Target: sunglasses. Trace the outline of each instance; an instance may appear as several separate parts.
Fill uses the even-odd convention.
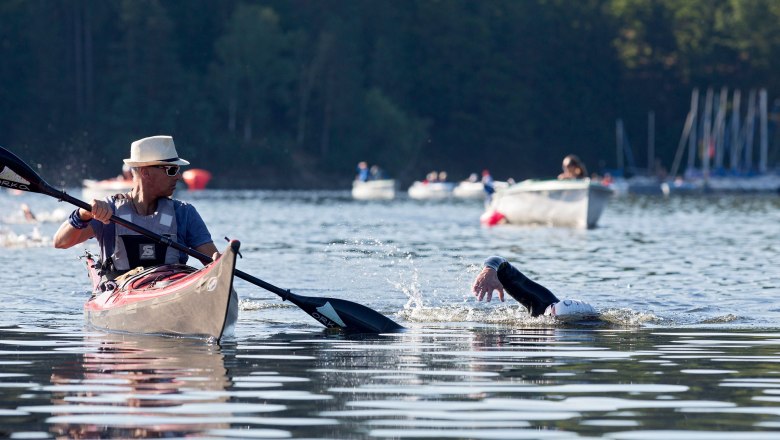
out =
[[[178,165],[161,165],[157,166],[153,166],[156,168],[163,168],[165,171],[167,175],[172,177],[178,175],[178,174],[180,170],[180,166]]]

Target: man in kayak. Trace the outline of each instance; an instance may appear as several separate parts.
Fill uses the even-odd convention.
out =
[[[183,263],[187,261],[186,254],[110,221],[112,215],[116,215],[163,236],[171,237],[180,243],[207,255],[218,256],[217,249],[204,222],[193,206],[171,198],[177,183],[181,178],[180,167],[190,163],[178,156],[172,137],[168,136],[154,136],[135,141],[131,145],[130,158],[123,160],[131,169],[134,187],[129,193],[112,196],[104,200],[91,200],[91,211],[76,209],[57,231],[54,238],[54,247],[66,249],[96,236],[100,246],[102,272],[107,279],[111,279],[139,266],[148,267],[153,265]]]
[[[570,299],[560,300],[549,290],[528,278],[512,265],[504,257],[494,256],[485,260],[483,269],[477,276],[472,286],[472,291],[478,300],[491,301],[494,290],[498,293],[498,297],[503,303],[505,291],[526,308],[533,317],[545,315],[552,316],[564,321],[575,321],[592,319],[598,317],[598,312],[590,305],[580,300]]]

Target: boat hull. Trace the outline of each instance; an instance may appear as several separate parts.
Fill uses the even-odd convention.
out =
[[[213,339],[217,340],[227,333],[231,333],[238,315],[238,298],[233,286],[233,274],[236,257],[240,244],[233,240],[219,259],[200,270],[185,270],[183,265],[165,266],[174,275],[162,276],[152,268],[121,282],[116,289],[96,294],[86,302],[84,309],[85,321],[91,326],[108,331],[189,337]],[[95,270],[90,267],[94,282]]]
[[[526,181],[496,192],[485,216],[498,213],[510,224],[539,224],[586,229],[595,227],[607,204],[613,190],[599,183],[592,183],[589,179],[577,180]]]
[[[384,180],[360,181],[353,181],[352,197],[357,200],[392,200],[395,196],[395,180],[391,179],[382,179]]]
[[[453,196],[462,199],[475,199],[484,200],[487,196],[483,182],[473,182],[465,181],[458,184],[453,190]],[[494,189],[496,191],[509,187],[509,183],[502,181],[497,181],[492,184]]]
[[[484,199],[487,194],[485,190],[482,182],[467,182],[460,182],[453,190],[453,196],[463,199]]]
[[[446,182],[434,182],[430,183],[418,182],[414,182],[412,186],[408,189],[408,194],[410,198],[420,200],[442,200],[450,198],[453,194],[454,184]]]

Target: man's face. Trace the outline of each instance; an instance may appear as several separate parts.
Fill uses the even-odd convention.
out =
[[[147,189],[157,197],[170,197],[175,190],[177,182],[181,179],[180,168],[176,165],[155,165],[144,167],[146,178],[145,184]]]

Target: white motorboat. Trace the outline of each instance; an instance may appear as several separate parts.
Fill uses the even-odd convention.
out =
[[[481,200],[486,198],[487,193],[485,191],[483,182],[462,181],[453,190],[453,195],[458,198],[467,199],[477,199]],[[493,182],[493,186],[496,191],[507,188],[509,186],[508,182],[501,181]]]
[[[408,190],[409,197],[414,199],[423,200],[440,200],[449,198],[453,195],[454,183],[446,182],[424,182],[416,181]]]
[[[498,191],[494,194],[490,205],[481,218],[482,222],[491,225],[504,221],[513,224],[539,224],[579,228],[585,229],[595,227],[613,191],[605,185],[586,179],[579,180],[527,180]]]
[[[353,181],[352,193],[352,197],[357,200],[392,200],[395,196],[395,179],[383,179],[381,180],[375,180],[363,181],[357,180]]]
[[[102,200],[108,197],[116,194],[129,192],[133,187],[133,183],[132,179],[111,179],[96,181],[98,180],[85,179],[83,181],[82,192],[82,199],[89,201],[94,199],[98,200]]]
[[[453,195],[458,198],[469,199],[485,199],[486,194],[483,183],[478,181],[477,182],[467,181],[463,181],[458,184],[453,190]]]

